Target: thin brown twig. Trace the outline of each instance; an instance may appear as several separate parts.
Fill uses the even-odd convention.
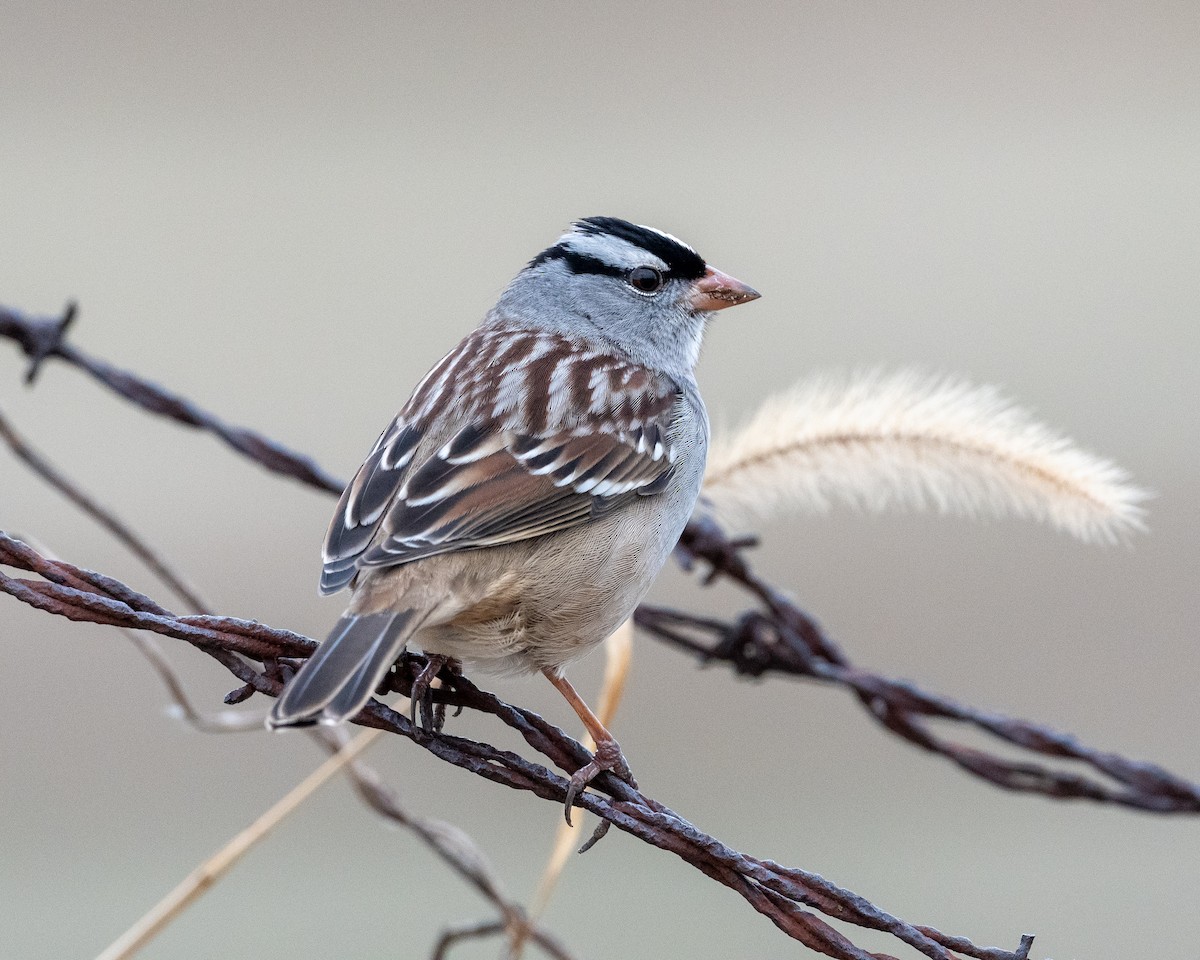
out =
[[[0,436],[12,453],[46,483],[60,492],[137,556],[193,613],[206,614],[212,609],[184,576],[127,523],[89,494],[75,481],[69,478],[15,429],[10,420],[0,410]],[[190,725],[204,733],[239,732],[261,728],[263,717],[231,711],[205,713],[194,706],[179,677],[159,645],[152,637],[126,628],[119,628],[157,673],[167,689],[175,707]]]
[[[435,945],[431,960],[445,960],[449,955],[450,950],[455,944],[472,939],[482,939],[501,934],[507,930],[505,924],[499,921],[480,921],[443,931]],[[555,938],[541,931],[532,931],[527,938],[537,945],[554,960],[572,960]]]
[[[457,873],[469,882],[500,914],[499,928],[510,933],[517,931],[539,943],[552,944],[564,960],[574,960],[566,947],[529,917],[523,907],[507,897],[482,850],[473,838],[458,827],[440,819],[417,816],[402,805],[394,790],[387,786],[374,768],[356,759],[347,769],[347,773],[363,801],[380,815],[410,830]],[[332,730],[318,730],[314,734],[330,752],[335,752],[351,738],[345,727]]]
[[[170,590],[183,599],[195,613],[208,613],[208,605],[191,584],[159,553],[113,512],[84,491],[79,484],[69,478],[26,440],[12,425],[4,413],[0,410],[0,439],[4,440],[11,452],[44,481],[74,503],[123,544],[157,576]]]
[[[263,729],[266,713],[226,710],[209,712],[198,710],[188,695],[180,677],[168,660],[161,646],[154,638],[143,633],[120,627],[119,629],[150,664],[166,687],[174,708],[182,719],[191,727],[203,733],[229,733],[256,732]]]

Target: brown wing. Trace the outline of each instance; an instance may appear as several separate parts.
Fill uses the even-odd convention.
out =
[[[326,537],[321,592],[332,592],[350,583],[361,567],[398,565],[435,554],[492,546],[535,537],[591,521],[625,497],[658,493],[665,485],[675,456],[667,438],[679,391],[670,379],[608,355],[579,352],[555,337],[492,330],[492,342],[476,333],[427,377],[396,421],[383,434],[343,496]],[[439,393],[471,397],[472,412],[450,437],[438,447]],[[514,344],[518,335],[534,342],[523,354]],[[492,367],[499,352],[505,362],[500,374]],[[533,422],[544,428],[535,433],[520,430]],[[524,385],[524,394],[514,402],[514,385]]]

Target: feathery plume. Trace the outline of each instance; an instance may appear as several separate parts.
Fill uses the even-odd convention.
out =
[[[888,509],[928,509],[970,516],[1017,516],[1040,520],[1086,541],[1115,542],[1131,531],[1144,529],[1142,503],[1149,494],[1129,483],[1127,473],[1111,462],[1085,452],[1038,422],[994,388],[907,372],[887,375],[873,371],[850,378],[828,376],[812,379],[766,401],[744,427],[714,445],[704,483],[705,506],[721,521],[736,526],[762,519],[781,508],[823,513],[837,503],[876,513]]]

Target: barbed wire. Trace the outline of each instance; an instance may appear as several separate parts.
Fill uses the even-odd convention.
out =
[[[681,539],[677,554],[686,567],[707,564],[707,581],[728,579],[755,598],[757,606],[731,622],[643,604],[635,620],[646,631],[709,662],[725,662],[741,674],[787,673],[849,688],[883,728],[998,786],[1061,798],[1083,798],[1158,812],[1200,812],[1200,788],[1156,766],[1083,746],[1074,738],[1036,724],[981,711],[852,665],[835,643],[790,598],[755,574],[743,553],[753,541],[730,539],[711,522],[695,518]],[[1026,960],[1033,940],[1025,935],[1015,951],[983,946],[890,916],[864,899],[816,875],[737,852],[607,773],[577,803],[623,831],[670,852],[736,892],[790,936],[828,956],[858,960],[886,955],[865,953],[816,914],[891,934],[927,956],[952,960],[954,953],[986,960]],[[244,685],[225,699],[237,703],[256,693],[275,696],[296,666],[316,646],[310,638],[253,621],[210,615],[178,616],[114,578],[46,558],[27,545],[0,532],[0,564],[38,574],[39,580],[0,576],[0,590],[47,612],[75,620],[145,630],[184,640],[220,662]],[[336,495],[343,485],[308,458],[252,430],[233,426],[166,389],[88,355],[64,341],[63,334],[77,314],[73,306],[60,318],[33,317],[0,307],[0,335],[16,342],[30,359],[29,381],[49,357],[64,360],[143,408],[215,434],[235,450],[272,471]],[[420,729],[396,712],[374,701],[356,721],[408,738],[441,759],[498,783],[562,803],[568,780],[544,766],[483,743]],[[520,734],[528,746],[569,775],[591,758],[580,744],[533,712],[505,703],[458,677],[453,684],[434,692],[435,702],[487,712]],[[1037,757],[1080,761],[1117,784],[1054,769],[1038,761],[1014,761],[939,738],[927,726],[931,718],[969,725]],[[393,688],[405,694],[411,686],[411,654],[390,675]]]
[[[935,960],[954,960],[954,952],[981,960],[1027,960],[1032,938],[1024,936],[1016,951],[977,946],[967,939],[903,921],[816,874],[742,854],[698,829],[668,808],[606,773],[593,782],[598,791],[579,795],[576,804],[643,841],[673,853],[713,879],[735,891],[786,934],[817,951],[840,960],[868,960],[871,956],[805,907],[856,926],[886,932]],[[0,531],[0,565],[39,574],[39,581],[0,573],[0,591],[44,611],[76,621],[140,629],[184,640],[218,661],[245,685],[229,698],[245,700],[247,690],[276,697],[298,662],[316,649],[313,639],[255,621],[223,616],[176,616],[151,599],[112,577],[42,556],[27,544]],[[406,737],[438,758],[497,783],[562,804],[570,781],[542,765],[491,745],[441,733],[429,733],[386,705],[373,700],[355,722]],[[519,734],[530,747],[569,775],[592,759],[583,746],[536,713],[506,703],[460,676],[433,692],[435,702],[489,714]],[[407,696],[419,657],[407,655],[390,676],[392,688]]]
[[[421,816],[410,810],[374,768],[357,756],[343,770],[362,802],[381,817],[410,831],[497,910],[501,918],[463,929],[487,928],[470,936],[487,936],[494,929],[511,933],[524,929],[529,939],[556,960],[574,960],[568,949],[547,931],[530,921],[524,908],[506,895],[478,843],[459,827],[440,819]],[[128,524],[88,493],[22,436],[0,409],[0,437],[14,455],[47,484],[57,490],[129,548],[193,614],[211,614],[212,607],[161,554]],[[176,712],[191,727],[205,733],[264,731],[265,714],[231,710],[209,712],[199,709],[188,694],[183,681],[152,634],[119,626],[163,681]],[[347,730],[315,726],[303,731],[328,753],[337,753],[351,741]],[[435,956],[444,954],[452,944],[469,935],[448,930],[435,946]],[[29,544],[45,558],[54,561],[45,548]],[[233,695],[227,701],[239,702]]]
[[[273,472],[284,475],[337,496],[344,487],[344,482],[325,472],[312,458],[296,452],[258,432],[230,424],[187,399],[159,385],[93,357],[66,341],[65,334],[78,315],[77,304],[70,303],[60,318],[38,317],[0,306],[0,336],[16,342],[29,360],[25,381],[32,384],[46,360],[56,357],[83,371],[121,396],[151,413],[169,418],[184,425],[210,432],[235,450]]]
[[[635,624],[658,638],[697,655],[702,663],[725,662],[745,676],[775,673],[805,677],[851,690],[870,716],[889,731],[926,750],[948,758],[969,773],[1008,790],[1037,793],[1056,799],[1084,799],[1160,813],[1200,813],[1200,787],[1152,763],[1127,759],[1115,753],[1086,746],[1075,737],[1029,721],[984,711],[924,690],[912,682],[897,680],[854,666],[818,625],[788,598],[757,576],[742,554],[749,542],[731,540],[709,521],[700,518],[688,525],[676,551],[687,568],[701,561],[710,567],[706,582],[726,578],[759,599],[762,606],[730,621],[644,604],[635,612]],[[1043,763],[1009,759],[936,736],[925,721],[935,718],[967,725],[1036,756],[1083,763],[1119,784],[1117,788],[1091,776],[1055,769]]]
[[[705,584],[724,577],[754,597],[762,607],[725,621],[643,604],[634,619],[643,630],[669,644],[696,654],[705,662],[725,662],[741,674],[755,676],[771,672],[803,676],[851,689],[872,718],[892,733],[925,750],[945,757],[970,774],[1008,790],[1036,793],[1056,799],[1085,799],[1161,813],[1200,813],[1200,787],[1154,764],[1126,759],[1112,752],[1086,747],[1075,738],[1039,724],[979,710],[923,690],[913,683],[895,680],[852,665],[836,643],[783,592],[756,575],[743,553],[755,540],[730,539],[710,520],[698,516],[686,527],[676,554],[687,568],[702,560],[711,570]],[[64,334],[79,313],[70,303],[61,317],[38,317],[0,306],[0,335],[16,342],[31,361],[26,378],[31,382],[43,361],[55,357],[89,373],[100,382],[149,411],[213,433],[238,452],[269,470],[338,496],[345,484],[319,467],[314,460],[248,428],[232,426],[188,400],[152,382],[90,356],[65,341]],[[1058,770],[1032,760],[1015,761],[934,735],[925,721],[932,718],[969,725],[1038,757],[1081,761],[1123,785],[1119,790],[1091,777]]]

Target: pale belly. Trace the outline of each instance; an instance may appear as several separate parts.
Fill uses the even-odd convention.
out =
[[[450,656],[488,672],[522,673],[561,665],[581,655],[606,638],[631,615],[667,559],[682,529],[682,522],[668,522],[658,504],[648,503],[577,530],[504,548],[478,552],[489,554],[480,568],[489,582],[485,585],[467,572],[454,592],[458,601],[413,636],[413,644],[428,652]]]
[[[425,623],[409,641],[426,652],[449,656],[486,672],[523,673],[561,666],[598,645],[631,615],[671,553],[691,513],[700,488],[707,444],[707,420],[697,397],[698,416],[689,419],[690,437],[676,437],[682,455],[667,489],[657,495],[634,498],[607,515],[576,528],[501,546],[443,554],[393,568],[366,570],[350,604],[351,612],[365,614],[385,609],[421,611]]]

